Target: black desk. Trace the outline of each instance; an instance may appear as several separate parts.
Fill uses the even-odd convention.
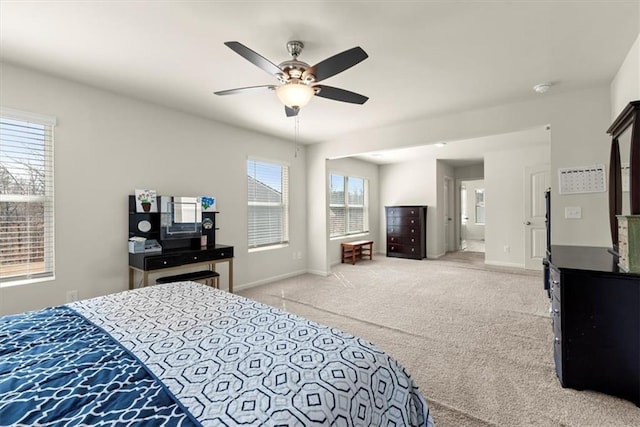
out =
[[[156,253],[147,253],[129,254],[129,288],[134,289],[134,274],[137,271],[142,273],[142,286],[148,286],[148,275],[150,272],[169,271],[190,267],[205,266],[215,272],[215,264],[222,262],[227,262],[229,273],[229,292],[233,292],[233,262],[234,250],[233,246],[223,245],[216,244],[214,247],[209,247],[202,249],[190,249],[192,248],[166,250]]]
[[[604,247],[555,246],[551,247],[549,279],[554,338],[554,356],[557,375],[563,387],[595,390],[627,399],[640,406],[640,274],[622,272],[617,266],[617,258]]]

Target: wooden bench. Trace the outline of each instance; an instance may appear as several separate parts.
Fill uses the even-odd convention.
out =
[[[216,272],[211,270],[205,270],[193,272],[170,276],[161,277],[155,280],[157,284],[177,282],[184,281],[195,281],[204,280],[207,285],[214,287],[217,289],[219,288],[219,279],[220,275]]]
[[[373,240],[362,240],[358,241],[341,243],[341,253],[342,251],[341,262],[344,263],[346,259],[351,261],[352,265],[354,265],[357,259],[361,259],[367,255],[371,261],[372,260],[373,250]]]

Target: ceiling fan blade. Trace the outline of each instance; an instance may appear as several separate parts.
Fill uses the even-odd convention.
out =
[[[262,85],[258,86],[255,86],[239,88],[232,89],[214,92],[214,94],[219,95],[230,95],[245,92],[257,90],[265,90],[263,89],[271,90],[275,90],[277,86],[273,85]]]
[[[315,77],[315,81],[318,82],[333,76],[359,63],[368,57],[367,53],[360,47],[355,47],[335,55],[322,61],[306,70],[303,74],[303,80],[308,74],[313,74]]]
[[[262,69],[268,73],[273,75],[277,77],[283,74],[282,70],[276,65],[271,62],[262,56],[250,49],[244,45],[236,41],[231,41],[223,43],[244,58],[255,65]]]
[[[285,106],[285,113],[287,117],[293,117],[298,115],[300,109],[299,107],[291,108],[287,106]]]
[[[319,89],[315,95],[321,97],[333,100],[357,104],[364,104],[369,98],[360,94],[342,89],[334,87],[322,85],[316,85],[312,87],[315,89]]]

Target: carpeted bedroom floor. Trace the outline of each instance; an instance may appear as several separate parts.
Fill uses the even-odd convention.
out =
[[[374,343],[398,359],[413,377],[430,404],[436,426],[640,426],[640,409],[630,402],[596,392],[562,389],[555,375],[552,351],[552,333],[548,299],[543,289],[542,273],[503,268],[491,268],[484,265],[482,253],[451,253],[437,260],[418,261],[374,256],[374,260],[334,266],[331,276],[304,275],[240,291],[239,294],[360,336]]]

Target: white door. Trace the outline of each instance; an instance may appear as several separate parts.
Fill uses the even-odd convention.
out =
[[[448,177],[444,177],[444,186],[443,190],[444,194],[444,199],[443,203],[444,207],[443,217],[444,223],[444,245],[445,253],[456,249],[454,242],[454,234],[452,228],[452,219],[453,211],[452,207],[453,203],[453,183],[452,179]]]
[[[544,192],[550,185],[550,169],[548,164],[525,167],[525,204],[523,225],[525,234],[525,269],[542,270],[543,268],[542,261],[546,254],[545,202]]]

